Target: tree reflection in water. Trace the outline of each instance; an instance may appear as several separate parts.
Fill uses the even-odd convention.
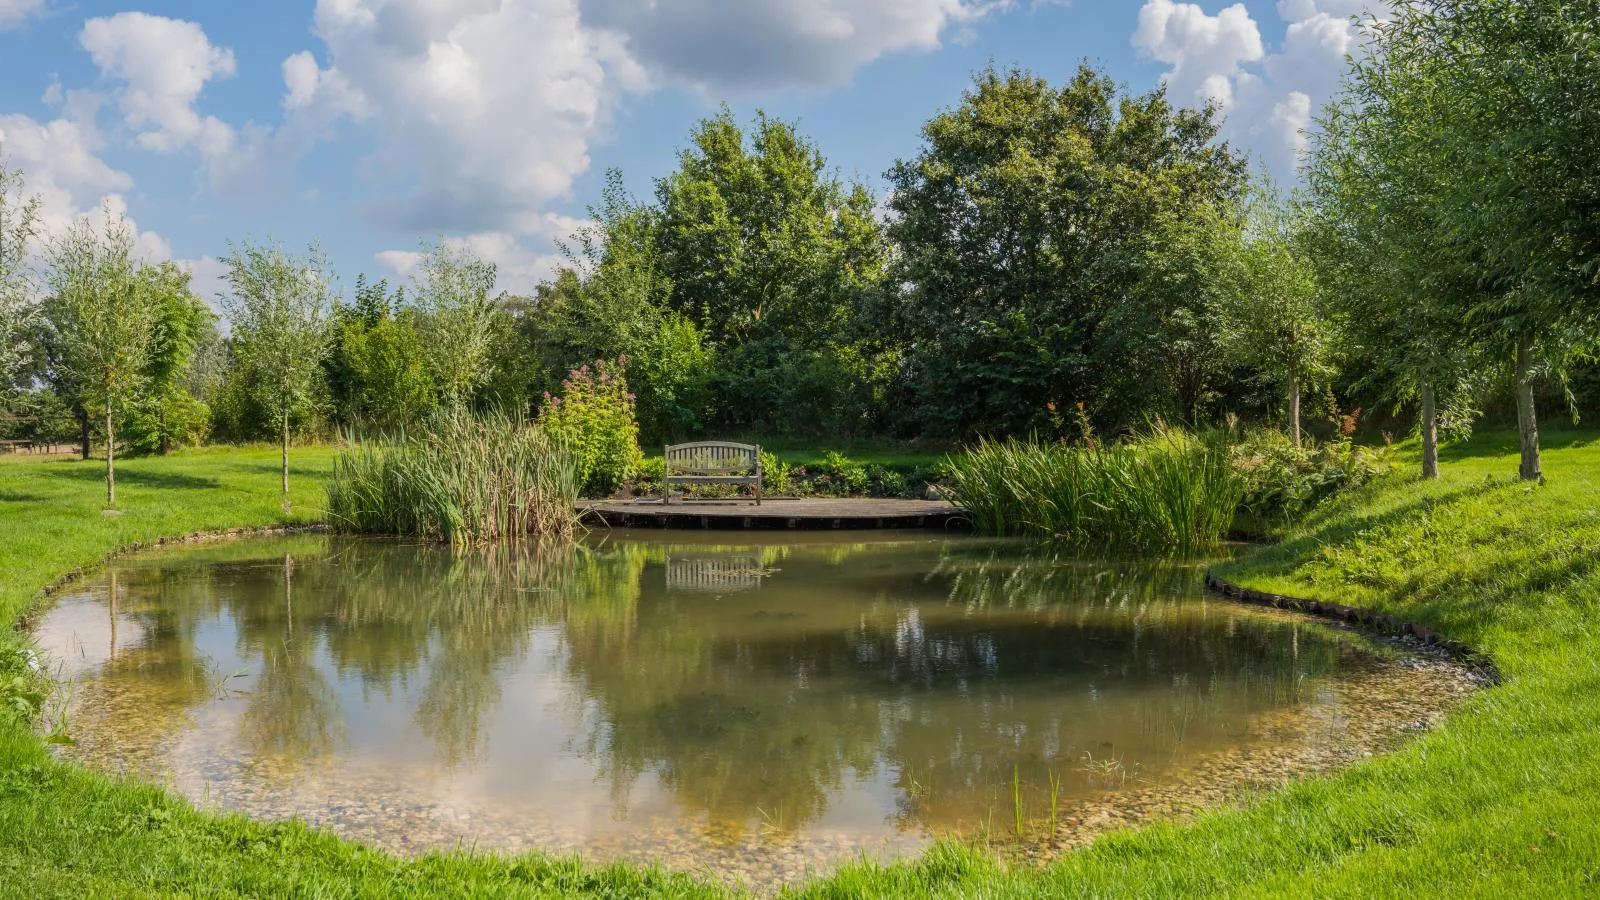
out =
[[[1047,809],[1046,785],[1059,778],[1063,804],[1111,788],[1162,780],[1199,755],[1247,740],[1260,713],[1326,702],[1325,676],[1370,665],[1370,657],[1349,641],[1297,622],[1205,600],[1198,593],[1196,569],[1167,565],[1028,556],[1016,544],[920,536],[754,538],[599,536],[575,547],[501,547],[471,551],[389,542],[298,536],[150,556],[120,568],[117,618],[129,638],[88,678],[80,707],[107,708],[106,697],[122,697],[117,718],[90,715],[89,742],[156,745],[206,711],[234,709],[235,739],[217,738],[218,752],[235,753],[257,779],[291,781],[313,764],[324,772],[361,764],[388,766],[398,790],[447,791],[450,779],[471,776],[496,791],[496,802],[559,814],[564,806],[603,803],[617,821],[669,800],[678,817],[722,838],[761,833],[781,837],[823,822],[941,832],[968,829],[995,815],[1008,821],[1014,774],[1036,813]],[[444,787],[429,787],[410,773],[419,747]],[[593,792],[548,773],[585,765]],[[535,760],[517,741],[556,735]]]

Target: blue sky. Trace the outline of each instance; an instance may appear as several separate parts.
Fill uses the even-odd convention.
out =
[[[641,196],[667,171],[692,124],[726,102],[745,120],[755,108],[798,121],[842,172],[883,191],[882,173],[897,159],[916,153],[921,122],[956,100],[974,72],[988,64],[1022,66],[1060,82],[1085,58],[1141,92],[1167,79],[1175,98],[1190,104],[1212,97],[1227,109],[1226,135],[1288,178],[1310,118],[1331,93],[1359,34],[1348,18],[1368,7],[1366,0],[1254,0],[1242,3],[1109,0],[280,0],[246,3],[73,0],[0,0],[0,150],[44,201],[47,221],[55,226],[108,204],[134,221],[146,256],[176,258],[195,272],[196,287],[210,297],[229,239],[270,237],[293,245],[320,240],[348,287],[358,271],[392,278],[407,272],[420,239],[446,235],[500,264],[504,289],[525,291],[554,264],[553,242],[579,222],[608,167],[620,167]]]

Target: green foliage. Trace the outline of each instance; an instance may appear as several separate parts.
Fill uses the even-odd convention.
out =
[[[210,408],[192,393],[189,375],[198,346],[216,332],[216,317],[190,287],[190,276],[168,261],[157,266],[145,266],[140,272],[156,310],[151,349],[140,396],[130,409],[125,431],[131,451],[146,453],[167,453],[174,447],[199,445],[210,430]]]
[[[493,412],[477,416],[459,408],[446,408],[409,434],[401,434],[370,441],[355,440],[335,457],[327,489],[327,514],[331,523],[343,530],[365,533],[397,534],[466,545],[536,538],[570,537],[576,529],[575,503],[581,482],[577,460],[564,443],[521,417]]]
[[[790,494],[792,488],[790,466],[774,453],[764,450],[760,454],[760,462],[762,470],[764,492],[778,496]],[[657,473],[658,480],[661,475]]]
[[[36,314],[33,303],[34,275],[29,258],[29,246],[38,233],[39,198],[22,196],[22,172],[9,168],[0,158],[0,401],[11,393],[28,350],[26,338]]]
[[[328,264],[315,246],[303,257],[291,255],[278,246],[247,243],[234,249],[223,261],[231,293],[224,301],[232,328],[232,343],[240,368],[250,374],[244,382],[252,396],[271,416],[283,422],[286,441],[289,416],[312,404],[322,383],[321,365],[330,348],[331,291],[328,281]]]
[[[1245,481],[1234,467],[1227,444],[1168,429],[1122,444],[1084,448],[1035,442],[982,440],[969,450],[949,458],[954,501],[981,532],[1002,535],[1029,535],[1083,549],[1122,552],[1133,551],[1193,555],[1214,549],[1226,535],[1245,492]]]
[[[1246,486],[1241,506],[1261,523],[1294,521],[1334,494],[1361,486],[1392,469],[1387,450],[1359,446],[1347,440],[1332,441],[1311,446],[1298,446],[1287,434],[1274,430],[1256,430],[1246,434],[1233,446],[1234,464],[1245,480]]]
[[[547,395],[539,417],[539,424],[574,455],[580,483],[587,495],[607,495],[614,491],[638,471],[643,455],[638,442],[639,428],[635,413],[635,396],[631,394],[623,371],[627,361],[623,359],[615,362],[600,360],[573,370],[563,383],[560,395]]]
[[[477,389],[492,377],[496,361],[491,354],[504,312],[494,293],[498,276],[497,266],[480,258],[470,247],[454,245],[441,240],[424,246],[414,287],[415,304],[426,357],[445,406],[461,406],[470,403]]]
[[[1176,110],[1161,89],[1139,96],[1124,96],[1109,77],[1085,66],[1062,88],[1022,71],[984,71],[959,105],[934,117],[923,128],[923,147],[915,158],[898,162],[889,174],[893,219],[888,232],[899,250],[890,283],[907,285],[894,304],[892,329],[907,342],[905,365],[915,426],[925,434],[1020,434],[1048,427],[1048,406],[1086,402],[1101,423],[1118,426],[1139,422],[1147,411],[1124,405],[1124,346],[1099,340],[1108,319],[1149,320],[1173,292],[1153,284],[1173,277],[1146,264],[1150,253],[1178,221],[1228,205],[1245,183],[1244,161],[1217,139],[1215,109]],[[1125,297],[1142,310],[1116,309]]]
[[[832,481],[836,492],[848,496],[863,494],[869,485],[869,477],[866,467],[849,459],[839,452],[830,451],[825,454],[822,468],[824,475]]]
[[[363,308],[358,291],[358,304],[354,310],[341,309],[335,328],[334,346],[329,361],[330,381],[342,423],[361,430],[396,431],[415,424],[436,406],[440,393],[426,348],[426,339],[417,325],[417,315],[409,309],[395,313],[386,306]]]

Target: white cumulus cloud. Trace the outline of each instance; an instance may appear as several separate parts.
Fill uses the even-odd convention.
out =
[[[45,7],[45,0],[0,0],[0,30],[17,27],[34,15],[42,11]]]
[[[899,51],[937,49],[951,28],[962,28],[997,9],[1013,7],[1013,0],[678,0],[669,4],[653,0],[582,0],[584,21],[625,35],[628,51],[651,71],[666,80],[731,91],[802,86],[829,86],[845,83],[858,68],[882,56]]]
[[[231,50],[213,46],[199,24],[136,12],[123,12],[110,17],[88,19],[80,34],[80,42],[107,78],[120,83],[114,99],[142,146],[165,153],[193,146],[208,160],[223,160],[233,150],[236,139],[233,127],[212,116],[201,116],[193,107],[209,80],[234,76],[237,67]]]
[[[1164,77],[1173,98],[1179,103],[1218,102],[1227,116],[1223,134],[1252,149],[1279,175],[1292,174],[1307,146],[1307,135],[1320,108],[1336,94],[1348,57],[1358,51],[1362,28],[1353,18],[1383,17],[1389,12],[1387,3],[1370,0],[1278,0],[1275,8],[1286,29],[1277,52],[1266,52],[1257,23],[1242,4],[1232,4],[1212,14],[1196,3],[1177,3],[1172,0],[1145,0],[1132,44],[1145,54],[1171,66]]]

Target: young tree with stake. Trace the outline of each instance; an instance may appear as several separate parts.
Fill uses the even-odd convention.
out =
[[[329,319],[332,305],[327,262],[314,244],[303,257],[289,254],[279,246],[246,243],[224,258],[225,278],[232,290],[225,303],[238,359],[259,378],[260,399],[281,425],[281,482],[285,515],[290,512],[288,454],[291,413],[309,403],[330,347]]]
[[[117,415],[137,396],[144,380],[155,331],[156,309],[134,253],[133,233],[124,219],[104,209],[100,226],[85,218],[72,225],[49,249],[51,294],[43,305],[52,342],[58,348],[58,362],[68,380],[77,385],[86,406],[103,412],[106,438],[107,509],[116,509],[115,455]]]

